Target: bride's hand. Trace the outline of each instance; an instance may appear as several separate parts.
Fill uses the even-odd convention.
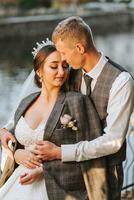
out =
[[[30,171],[30,172],[22,174],[20,177],[20,184],[25,185],[31,184],[37,180],[43,172],[43,171],[42,167],[38,167],[40,168],[37,168],[33,170]]]
[[[15,151],[14,157],[17,164],[21,164],[26,167],[31,169],[35,169],[34,168],[42,166],[41,160],[39,158],[38,159],[36,155],[27,150],[23,149],[19,149]]]

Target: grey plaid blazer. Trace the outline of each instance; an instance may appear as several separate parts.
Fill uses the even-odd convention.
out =
[[[93,200],[107,200],[107,193],[106,167],[105,158],[99,158],[89,161],[84,161],[80,163],[74,162],[64,162],[64,163],[60,160],[49,161],[47,162],[45,161],[43,166],[44,170],[44,174],[49,200],[74,200],[84,200],[88,199]],[[50,115],[45,127],[44,132],[44,139],[52,142],[59,146],[62,144],[73,144],[80,141],[85,140],[90,141],[101,135],[101,129],[99,117],[92,104],[88,97],[76,92],[61,92],[58,97],[54,107]],[[20,118],[25,112],[36,98],[38,97],[40,93],[35,93],[22,100],[15,114],[15,126]],[[76,119],[77,123],[78,130],[76,132],[70,128],[62,128],[60,120],[60,116],[64,116],[64,114],[69,114],[74,119]]]

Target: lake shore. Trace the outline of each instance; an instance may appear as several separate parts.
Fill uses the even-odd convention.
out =
[[[57,24],[59,22],[66,17],[74,15],[73,13],[59,13],[55,14],[40,15],[32,16],[13,17],[5,18],[1,18],[0,21],[0,39],[6,38],[6,37],[10,38],[15,37],[28,37],[45,34],[45,36],[49,36],[50,35]],[[117,31],[123,31],[127,30],[133,26],[134,22],[134,12],[128,9],[122,9],[124,10],[102,11],[96,11],[92,12],[88,11],[84,12],[79,12],[78,14],[91,26],[93,33],[98,34],[109,33]]]

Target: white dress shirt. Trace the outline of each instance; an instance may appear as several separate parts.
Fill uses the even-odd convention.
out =
[[[76,144],[61,145],[62,159],[63,162],[74,161],[79,161],[88,160],[104,156],[115,153],[119,150],[123,143],[127,133],[130,117],[133,110],[134,104],[134,82],[132,78],[128,72],[121,72],[120,74],[115,80],[112,85],[112,87],[110,91],[108,104],[107,108],[107,112],[108,114],[106,119],[107,125],[104,129],[103,131],[105,134],[91,141],[82,141]],[[107,61],[106,57],[102,54],[100,59],[96,66],[89,72],[87,74],[93,78],[92,82],[91,83],[91,90],[93,91],[95,85],[97,81],[97,79]],[[86,86],[83,77],[81,87],[81,92],[86,95]]]

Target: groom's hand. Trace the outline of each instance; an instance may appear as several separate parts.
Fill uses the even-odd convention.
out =
[[[55,145],[55,144],[48,141],[37,141],[34,149],[32,152],[37,155],[37,157],[43,160],[44,161],[52,160],[61,159],[61,149],[60,147]]]

